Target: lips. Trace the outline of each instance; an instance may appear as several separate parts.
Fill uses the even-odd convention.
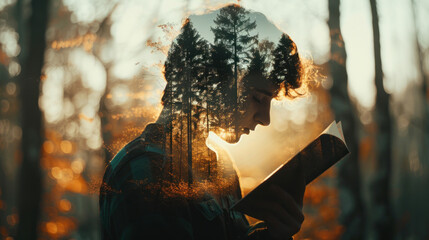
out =
[[[248,128],[243,128],[243,133],[245,134],[249,134],[250,133],[250,129]]]

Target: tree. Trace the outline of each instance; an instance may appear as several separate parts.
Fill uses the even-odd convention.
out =
[[[213,125],[216,126],[214,119],[216,113],[219,109],[217,106],[219,101],[218,94],[216,94],[217,79],[215,75],[214,67],[211,56],[211,52],[212,48],[207,42],[203,46],[202,64],[200,71],[200,77],[198,80],[197,89],[201,94],[203,103],[205,104],[205,109],[200,107],[200,110],[204,111],[206,126],[205,138],[207,138],[211,129]],[[213,175],[215,169],[213,169],[216,165],[216,157],[210,149],[205,146],[207,153],[207,157],[206,172],[207,174],[206,179],[210,179],[215,176]]]
[[[256,47],[253,51],[253,55],[250,63],[248,69],[248,73],[246,74],[260,77],[265,77],[266,73],[265,63],[265,59],[261,54],[259,49],[257,48]]]
[[[253,49],[253,55],[251,60],[247,71],[244,77],[243,78],[243,91],[242,96],[241,96],[239,101],[243,103],[245,102],[251,88],[251,86],[254,86],[258,84],[258,82],[267,80],[266,74],[267,75],[265,63],[265,57],[261,56],[260,52],[258,48],[254,48],[256,49]],[[239,110],[242,111],[246,111],[246,109],[242,109],[243,104],[239,104]]]
[[[341,224],[345,227],[345,231],[342,236],[342,239],[363,239],[365,216],[363,213],[363,203],[361,195],[361,190],[358,151],[359,148],[357,139],[358,135],[357,128],[358,126],[353,105],[348,94],[348,76],[346,68],[347,55],[340,27],[340,0],[329,0],[329,19],[328,24],[331,35],[331,54],[329,63],[333,84],[330,90],[331,96],[331,107],[335,115],[337,120],[341,120],[343,124],[344,134],[351,154],[338,165],[338,178],[340,202],[342,211],[340,217]]]
[[[264,59],[265,63],[265,69],[270,72],[272,67],[271,64],[273,61],[273,57],[272,52],[273,52],[275,48],[275,44],[267,39],[263,39],[262,41],[259,41],[258,45],[258,49],[261,55]]]
[[[377,94],[376,95],[375,112],[377,128],[376,147],[377,158],[376,169],[377,175],[371,185],[371,194],[373,203],[376,209],[376,213],[374,222],[375,238],[378,239],[393,239],[393,216],[391,211],[390,192],[391,171],[392,159],[391,153],[392,139],[392,128],[389,107],[389,96],[385,90],[383,84],[383,75],[380,46],[380,39],[379,22],[376,3],[376,0],[370,0],[372,19],[374,46],[375,72],[375,82]]]
[[[215,36],[215,43],[223,43],[232,54],[232,60],[234,68],[234,81],[232,87],[232,93],[231,97],[233,101],[237,103],[238,77],[238,72],[242,62],[247,62],[252,44],[256,42],[258,35],[250,35],[250,31],[256,28],[256,21],[251,21],[249,15],[248,17],[249,12],[238,5],[231,5],[221,9],[214,22],[216,25],[212,30]],[[239,127],[235,122],[235,128]],[[235,110],[235,115],[238,113]]]
[[[416,119],[420,129],[418,129],[420,141],[419,145],[419,153],[420,169],[427,169],[429,165],[429,99],[428,72],[425,69],[425,58],[428,54],[424,51],[428,49],[419,41],[419,31],[418,16],[416,10],[419,7],[417,1],[411,0],[411,5],[413,16],[415,31],[415,43],[418,62],[418,69],[420,73],[422,84],[421,82],[420,94],[416,94],[417,97],[421,99],[422,105],[422,115]],[[427,207],[427,203],[429,200],[429,194],[425,191],[420,190],[426,188],[426,183],[429,182],[429,175],[426,170],[426,174],[411,174],[410,178],[412,179],[411,185],[415,187],[408,188],[408,191],[413,190],[416,192],[412,196],[405,194],[404,198],[408,204],[412,205],[411,212],[414,221],[410,221],[411,228],[414,228],[414,236],[408,236],[406,237],[424,238],[429,235],[429,230],[425,223],[429,222],[429,217],[423,209]]]
[[[187,149],[188,171],[188,181],[189,185],[193,183],[192,164],[192,153],[193,149],[192,145],[193,135],[193,124],[199,122],[194,119],[194,116],[197,112],[193,106],[196,105],[201,106],[201,99],[200,94],[197,94],[198,81],[201,76],[201,70],[204,66],[203,56],[205,47],[207,43],[200,36],[193,27],[189,19],[187,19],[182,29],[181,33],[177,38],[175,43],[170,50],[172,56],[165,62],[167,85],[167,91],[162,100],[166,100],[168,95],[169,95],[170,100],[164,102],[165,106],[169,106],[173,107],[174,103],[180,102],[180,113],[185,113],[187,121]]]
[[[20,93],[22,114],[21,118],[22,130],[22,158],[19,188],[19,222],[17,239],[37,239],[37,231],[40,212],[40,208],[42,188],[42,178],[40,166],[41,149],[43,138],[42,115],[39,106],[39,96],[40,82],[44,60],[44,53],[46,44],[45,39],[45,34],[47,26],[48,14],[48,0],[31,0],[32,13],[28,21],[28,41],[23,44],[28,44],[25,48],[27,52],[22,61],[22,72],[19,78]],[[23,5],[22,1],[18,1],[18,7]],[[25,32],[27,28],[19,30],[20,33]],[[19,12],[24,9],[18,9]]]
[[[428,94],[429,92],[428,79],[427,74],[425,70],[424,63],[425,54],[418,40],[418,32],[417,15],[415,9],[416,5],[415,0],[412,0],[412,6],[413,17],[416,34],[415,39],[415,43],[418,56],[418,68],[421,75],[422,83],[421,93],[423,97],[423,109],[422,130],[423,128],[422,135],[422,148],[421,159],[429,159],[429,149],[425,146],[429,146],[429,98]]]
[[[298,88],[301,84],[300,77],[300,71],[301,67],[299,57],[295,43],[291,39],[287,34],[282,34],[281,38],[277,46],[273,52],[273,68],[269,76],[271,81],[279,86],[283,84],[286,90],[286,95],[288,94],[287,89],[290,87],[294,88]],[[298,78],[298,82],[294,80]],[[293,79],[294,81],[289,81]]]
[[[211,97],[212,98],[213,112],[220,112],[214,115],[226,117],[222,119],[213,119],[215,126],[225,129],[231,127],[230,116],[226,113],[233,113],[232,107],[234,107],[234,104],[232,104],[231,91],[231,85],[234,84],[232,76],[232,69],[229,60],[232,56],[224,44],[220,42],[213,45],[210,51],[210,68],[212,68],[213,74],[210,80],[210,84],[214,86],[214,91]]]
[[[175,43],[172,43],[167,59],[164,66],[164,75],[167,81],[167,85],[164,91],[165,91],[162,98],[162,102],[165,108],[167,108],[169,112],[168,116],[168,120],[169,124],[168,129],[166,133],[169,134],[169,148],[168,146],[170,157],[170,172],[173,173],[173,129],[173,121],[175,113],[174,105],[180,102],[176,99],[179,99],[178,93],[175,89],[178,83],[179,78],[178,73],[179,73],[178,69],[180,58],[180,53],[179,49]]]
[[[260,52],[258,48],[254,48],[256,49],[253,49],[253,55],[248,68],[247,73],[246,73],[244,78],[243,79],[244,85],[245,85],[244,89],[249,89],[246,86],[253,84],[250,82],[255,81],[260,81],[266,78],[267,72],[266,74],[265,59],[260,53]],[[243,95],[245,96],[248,94],[244,93]]]

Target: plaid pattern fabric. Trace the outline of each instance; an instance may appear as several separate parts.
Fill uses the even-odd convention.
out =
[[[162,148],[163,130],[162,125],[156,124],[148,124],[143,134],[125,146],[114,158],[109,164],[106,169],[100,193],[100,211],[103,239],[192,239],[266,239],[266,231],[249,225],[243,214],[228,209],[241,198],[241,193],[236,173],[235,175],[234,192],[218,196],[212,196],[209,192],[197,200],[183,198],[165,199],[161,196],[163,191],[163,180],[165,176],[164,166],[166,162],[166,154]]]

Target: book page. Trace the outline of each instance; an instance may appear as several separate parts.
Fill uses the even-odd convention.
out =
[[[344,137],[342,131],[342,126],[341,122],[336,123],[334,120],[320,135],[325,134],[329,134],[338,137],[340,139],[345,143]]]
[[[295,175],[299,168],[303,168],[306,184],[308,184],[349,153],[348,149],[345,142],[341,127],[341,123],[337,124],[334,120],[320,135],[294,156],[288,161],[281,165],[264,180],[264,181],[251,191],[242,199],[233,206],[234,209],[246,213],[247,205],[248,200],[257,196],[264,197],[267,191],[266,188],[272,184],[279,186],[288,191],[288,189],[293,189],[294,183],[293,175]]]

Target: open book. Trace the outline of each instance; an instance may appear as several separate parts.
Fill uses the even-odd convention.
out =
[[[232,208],[243,213],[247,213],[247,202],[252,198],[258,196],[263,196],[269,184],[275,184],[283,188],[287,191],[293,188],[294,181],[293,176],[294,176],[293,172],[298,170],[301,166],[305,176],[306,184],[308,184],[341,159],[349,153],[349,151],[345,142],[342,130],[341,122],[337,123],[334,120],[319,136],[298,153],[275,170],[256,187],[243,198],[235,204]]]

